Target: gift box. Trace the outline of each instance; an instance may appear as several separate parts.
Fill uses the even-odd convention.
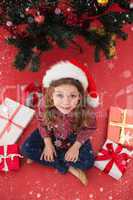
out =
[[[130,160],[132,155],[132,151],[130,151],[126,148],[124,148],[121,144],[117,144],[112,141],[108,139],[107,139],[99,153],[97,155],[94,164],[94,166],[98,168],[102,171],[108,174],[117,180],[121,178],[125,171],[128,163]]]
[[[25,101],[25,105],[33,109],[37,108],[38,105],[43,95],[42,92],[42,86],[37,83],[32,82],[31,84],[30,82],[29,86],[28,84],[24,90]]]
[[[0,106],[0,145],[3,145],[14,144],[18,139],[33,117],[35,113],[35,111],[15,101],[8,98],[6,98],[2,104]]]
[[[123,109],[116,107],[112,107],[110,108],[108,124],[107,137],[117,143],[119,143],[127,147],[132,148],[133,146],[133,110],[129,109]]]
[[[8,145],[0,146],[0,171],[4,171],[7,172],[11,170],[18,170],[20,166],[20,158],[22,158],[22,157],[18,152],[18,145],[16,144],[12,144],[14,145]]]

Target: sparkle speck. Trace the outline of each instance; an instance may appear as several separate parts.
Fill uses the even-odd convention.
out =
[[[114,198],[111,196],[109,196],[108,199],[111,200]]]
[[[110,70],[112,70],[115,66],[113,62],[109,62],[108,65],[107,65]]]
[[[40,198],[41,196],[41,194],[39,193],[37,193],[37,198]]]
[[[99,190],[101,191],[99,192],[103,192],[103,188],[101,186]]]
[[[83,64],[86,66],[88,66],[88,64],[86,63]]]
[[[93,194],[91,194],[90,193],[89,198],[93,198]]]
[[[33,193],[33,191],[30,191],[29,194],[32,195]]]
[[[123,77],[125,78],[129,78],[133,75],[132,74],[130,70],[125,70],[122,74]]]
[[[48,191],[49,189],[50,188],[46,188],[45,191]]]

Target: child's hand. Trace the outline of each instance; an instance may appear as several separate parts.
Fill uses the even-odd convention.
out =
[[[76,141],[68,150],[65,155],[65,160],[67,161],[76,162],[78,160],[79,154],[79,150],[81,146],[81,144],[80,143]]]
[[[45,146],[40,158],[40,160],[45,159],[43,160],[50,161],[48,162],[54,161],[54,156],[56,156],[56,152],[55,148],[50,139],[51,138],[48,138],[44,140],[45,144]]]
[[[56,156],[56,151],[53,145],[49,145],[51,146],[47,145],[45,146],[40,158],[42,160],[43,159],[50,162],[53,161],[54,161],[54,156]]]

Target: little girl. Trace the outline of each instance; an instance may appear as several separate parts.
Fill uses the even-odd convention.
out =
[[[91,145],[89,138],[90,134],[94,132],[96,128],[95,116],[92,110],[88,105],[88,104],[94,107],[98,105],[98,97],[96,93],[95,85],[93,80],[89,73],[87,68],[81,65],[75,61],[63,61],[54,65],[48,70],[44,76],[43,81],[43,86],[45,90],[44,95],[39,104],[37,117],[38,123],[38,129],[33,132],[28,138],[22,146],[21,150],[22,154],[28,158],[37,162],[43,165],[56,168],[59,172],[64,173],[69,172],[79,179],[84,185],[87,185],[88,180],[84,170],[88,169],[92,167],[94,162],[94,157]]]

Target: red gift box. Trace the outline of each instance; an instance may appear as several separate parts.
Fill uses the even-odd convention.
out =
[[[12,170],[18,170],[20,166],[20,159],[18,159],[22,157],[18,152],[18,145],[16,144],[12,144],[14,145],[8,145],[0,146],[0,171],[4,171],[6,172]]]

